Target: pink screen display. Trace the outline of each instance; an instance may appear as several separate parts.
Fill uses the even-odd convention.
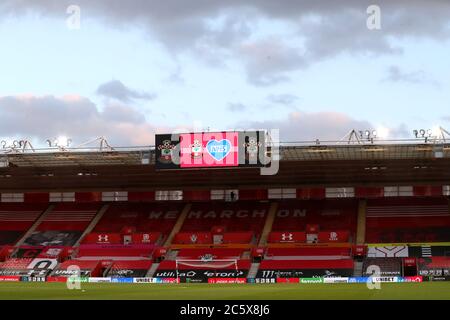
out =
[[[195,167],[214,167],[237,166],[239,165],[238,150],[239,150],[238,141],[238,133],[234,132],[224,132],[220,133],[200,133],[180,134],[180,145],[181,149],[180,156],[180,167],[184,168]]]

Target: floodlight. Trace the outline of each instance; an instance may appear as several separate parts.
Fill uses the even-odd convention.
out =
[[[381,139],[387,139],[389,135],[389,129],[385,127],[380,127],[378,128],[377,128],[375,132],[376,132],[376,137],[380,138]]]
[[[433,126],[431,130],[431,133],[433,137],[438,137],[442,136],[442,130],[440,126]]]
[[[68,147],[71,143],[72,142],[71,139],[70,139],[65,136],[59,136],[55,141],[55,145],[57,146],[64,147]]]

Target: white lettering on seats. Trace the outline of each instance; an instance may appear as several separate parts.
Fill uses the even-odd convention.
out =
[[[189,216],[188,214],[188,218],[201,218],[202,211],[190,211]]]
[[[231,218],[234,212],[231,210],[223,210],[220,217],[223,218]]]
[[[196,219],[203,218],[210,218],[214,219],[219,218],[234,218],[232,217],[241,218],[246,218],[250,217],[257,218],[264,218],[266,214],[266,209],[256,210],[251,211],[244,209],[235,211],[231,210],[224,210],[217,212],[213,210],[205,212],[201,211],[190,211],[187,218],[189,219],[196,218]]]
[[[266,210],[262,209],[264,210],[254,210],[253,213],[252,217],[254,218],[259,217],[264,218],[266,213]]]
[[[148,219],[161,219],[159,218],[168,219],[176,219],[177,217],[178,211],[170,211],[164,212],[158,211],[160,212],[155,211],[151,211],[149,214]]]
[[[295,209],[293,215],[293,217],[305,217],[306,215],[306,209]]]
[[[203,215],[203,218],[216,218],[217,216],[216,212],[214,211],[209,211]]]
[[[239,217],[237,218],[241,217],[244,218],[242,217],[247,217],[249,216],[248,211],[249,210],[238,210],[236,213],[236,217]]]
[[[277,217],[284,218],[284,217],[288,217],[290,212],[288,212],[290,211],[285,209],[283,210],[278,210]]]

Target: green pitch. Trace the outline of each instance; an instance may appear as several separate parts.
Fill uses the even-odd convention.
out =
[[[369,290],[365,284],[238,284],[104,284],[82,283],[80,290],[69,290],[64,283],[50,283],[2,282],[0,286],[0,299],[153,299],[160,299],[164,300],[179,299],[195,300],[200,299],[279,299],[283,300],[294,299],[450,299],[450,282],[401,283],[397,284],[382,283],[380,290]]]

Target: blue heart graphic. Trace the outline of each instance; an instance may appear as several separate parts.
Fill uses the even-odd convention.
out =
[[[231,151],[231,143],[228,139],[223,139],[219,141],[215,139],[208,141],[206,148],[208,152],[216,161],[220,161],[224,159]]]

